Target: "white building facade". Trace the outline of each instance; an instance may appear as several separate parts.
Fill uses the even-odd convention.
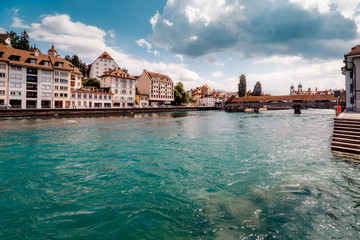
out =
[[[349,111],[353,111],[360,112],[360,45],[356,45],[358,46],[353,47],[350,52],[345,55],[345,59],[344,61],[345,65],[342,69],[342,72],[345,77],[346,99],[346,109]]]
[[[105,73],[103,72],[108,71],[111,69],[118,69],[119,67],[118,65],[112,57],[105,51],[92,63],[90,67],[89,78],[98,78],[96,79],[100,80],[100,77]]]
[[[105,89],[113,94],[113,107],[122,107],[120,108],[134,107],[135,103],[135,94],[136,78],[127,73],[126,73],[119,69],[113,70],[111,69],[103,73],[105,74],[101,76],[100,85],[101,89]]]

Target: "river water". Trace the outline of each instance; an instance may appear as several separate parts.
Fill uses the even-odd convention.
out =
[[[270,111],[257,114],[250,113],[202,112],[183,112],[106,117],[0,120],[0,239],[326,239],[360,239],[360,165],[333,156],[330,150],[334,111],[326,110],[303,110],[301,115],[294,115],[292,111]]]

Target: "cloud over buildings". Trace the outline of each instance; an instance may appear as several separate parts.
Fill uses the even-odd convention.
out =
[[[114,30],[106,31],[94,26],[84,24],[80,22],[73,22],[69,15],[63,14],[61,15],[57,14],[55,15],[48,15],[43,17],[40,23],[32,23],[29,25],[24,25],[22,20],[17,17],[13,19],[13,24],[21,23],[21,27],[25,26],[31,38],[39,41],[52,43],[55,42],[56,48],[74,54],[78,54],[79,58],[94,60],[105,50],[115,59],[119,66],[127,68],[133,75],[140,74],[143,69],[165,73],[171,77],[175,81],[182,81],[186,85],[190,87],[196,86],[198,82],[204,80],[195,72],[189,70],[185,64],[178,64],[159,62],[149,62],[140,57],[125,53],[118,48],[107,45],[105,38],[108,34],[113,39]],[[141,39],[137,41],[138,46],[146,47],[148,51],[156,55],[156,51],[151,51],[152,45],[144,39]]]
[[[161,15],[158,11],[151,21],[153,33],[150,39],[156,45],[167,49],[176,54],[180,54],[192,57],[200,57],[214,52],[235,51],[247,57],[281,54],[300,55],[310,58],[314,57],[321,52],[323,57],[342,55],[346,48],[333,47],[339,42],[350,41],[357,38],[357,24],[354,18],[344,17],[349,15],[349,9],[330,1],[316,1],[312,4],[308,1],[303,2],[296,0],[275,0],[271,1],[265,0],[254,1],[246,0],[221,0],[200,0],[196,1],[186,0],[179,1],[173,0],[168,2]],[[174,23],[170,29],[165,20]]]

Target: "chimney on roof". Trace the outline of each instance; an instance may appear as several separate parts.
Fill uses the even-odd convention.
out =
[[[35,48],[34,51],[34,56],[38,57],[39,56],[39,52],[40,52],[38,48]]]

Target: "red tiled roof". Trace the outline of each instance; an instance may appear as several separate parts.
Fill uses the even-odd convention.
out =
[[[27,66],[32,67],[36,67],[46,69],[52,69],[52,67],[50,63],[49,66],[39,64],[45,61],[50,62],[49,56],[38,52],[38,56],[35,56],[35,53],[33,52],[22,50],[16,49],[6,45],[2,44],[0,44],[0,52],[4,52],[4,53],[0,59],[6,61],[10,64],[15,65]],[[37,63],[33,64],[28,62],[25,62],[29,59],[35,59]],[[18,61],[13,60],[9,59],[11,56],[15,56],[19,58]]]
[[[105,76],[116,76],[125,78],[130,79],[137,79],[130,75],[131,74],[126,73],[120,69],[112,70],[114,69],[109,69],[109,71],[104,72],[104,74],[100,77]]]
[[[113,60],[113,58],[105,51],[98,57],[101,58],[105,59],[109,59]]]
[[[164,81],[173,83],[171,79],[170,80],[169,76],[163,74],[155,73],[144,70],[144,72],[148,75],[150,79],[153,79],[158,81],[161,80],[159,81]]]
[[[360,45],[356,45],[358,46],[353,47],[350,52],[346,54],[346,56],[360,54]]]

